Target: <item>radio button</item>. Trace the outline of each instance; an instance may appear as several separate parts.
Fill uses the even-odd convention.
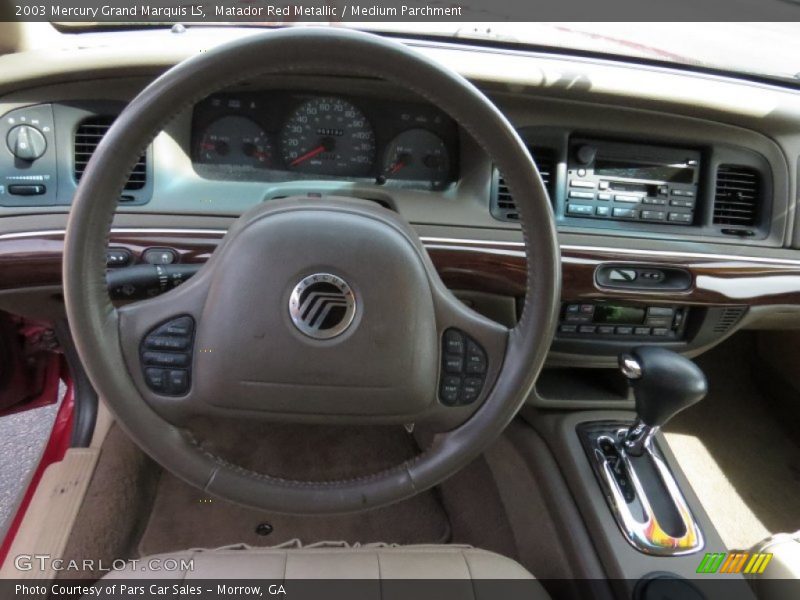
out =
[[[611,184],[607,181],[600,181],[599,184],[599,189],[604,190],[605,190],[609,189],[610,185]]]
[[[566,308],[566,312],[569,313],[579,313],[580,311],[580,304],[568,304]]]
[[[612,199],[612,195],[610,193],[604,192],[600,192],[602,193],[598,193],[597,198],[599,200],[608,201]]]
[[[583,325],[578,328],[579,333],[586,334],[591,334],[595,333],[596,329],[597,329],[595,325]]]
[[[663,221],[666,217],[666,213],[662,211],[653,211],[645,210],[640,213],[640,217],[645,220],[654,220]]]
[[[569,334],[578,332],[577,331],[577,325],[563,324],[559,326],[559,332],[564,333],[569,333]]]
[[[610,335],[614,333],[614,326],[608,325],[602,325],[597,327],[597,333],[603,335]]]
[[[694,208],[694,200],[672,199],[670,202],[670,206],[689,208]]]
[[[695,195],[693,191],[687,190],[673,189],[672,191],[672,195],[674,196],[693,197]]]
[[[662,198],[656,198],[646,197],[642,199],[642,203],[644,204],[655,205],[666,205],[666,199]]]
[[[590,315],[594,313],[594,305],[592,304],[582,304],[580,307],[580,311],[582,314],[586,314]]]
[[[636,203],[640,202],[641,198],[640,196],[629,195],[625,194],[618,194],[613,198],[617,201],[622,202]]]
[[[574,204],[570,203],[567,208],[568,214],[589,215],[594,215],[594,207],[590,205],[586,205]]]
[[[625,208],[613,208],[613,217],[631,218],[633,219],[637,218],[637,211],[633,209]]]
[[[591,181],[585,180],[578,180],[574,179],[570,181],[570,187],[582,188],[593,189],[595,188],[595,183]]]
[[[670,331],[668,328],[654,328],[651,333],[655,336],[665,336],[669,335]]]
[[[637,327],[635,328],[634,329],[634,334],[640,336],[646,336],[650,335],[650,331],[651,331],[649,327]]]
[[[633,332],[633,327],[629,326],[617,326],[615,330],[616,334],[621,335],[631,335]]]
[[[569,191],[569,198],[582,199],[594,199],[594,192],[573,191]]]
[[[686,223],[692,223],[692,213],[669,213],[669,222]]]
[[[610,207],[608,206],[597,206],[596,209],[596,214],[597,216],[606,217],[610,215]]]

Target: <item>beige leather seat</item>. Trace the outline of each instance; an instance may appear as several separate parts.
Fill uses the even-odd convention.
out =
[[[458,589],[464,591],[457,597],[469,599],[498,598],[497,592],[491,586],[475,585],[475,580],[514,580],[522,598],[545,599],[550,597],[528,571],[515,561],[494,553],[466,546],[446,545],[389,546],[380,544],[351,547],[341,544],[324,543],[302,548],[294,547],[259,548],[241,545],[211,550],[190,550],[141,558],[137,563],[129,563],[128,569],[110,572],[103,581],[118,579],[165,579],[180,580],[187,583],[199,579],[265,579],[275,581],[322,579],[401,580],[415,579],[462,580],[466,585]],[[165,561],[175,560],[179,569],[155,572],[147,568],[155,559],[164,567],[176,565]],[[193,561],[192,569],[184,568],[189,560]]]
[[[773,555],[763,573],[751,576],[751,584],[759,600],[797,600],[798,585],[787,583],[791,581],[795,582],[800,579],[800,531],[791,534],[787,533],[778,534],[766,539],[753,548],[751,552],[769,553]]]

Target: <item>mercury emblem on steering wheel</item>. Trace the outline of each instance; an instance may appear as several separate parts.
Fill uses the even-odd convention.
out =
[[[304,278],[294,287],[289,300],[289,311],[292,321],[299,331],[310,337],[323,340],[338,336],[349,328],[353,321],[356,310],[355,296],[349,285],[340,277],[327,273],[315,273]]]

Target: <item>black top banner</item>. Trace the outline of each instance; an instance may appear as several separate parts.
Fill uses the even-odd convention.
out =
[[[671,22],[694,21],[732,22],[737,21],[800,21],[800,0],[402,0],[302,0],[291,2],[276,0],[153,0],[146,1],[59,0],[0,0],[0,21],[45,21],[67,23],[227,23],[278,24],[290,22],[442,22],[541,21],[667,21]]]

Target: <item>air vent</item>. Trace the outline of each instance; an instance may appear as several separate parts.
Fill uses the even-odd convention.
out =
[[[496,171],[491,206],[492,215],[499,220],[518,221],[519,215],[516,206],[502,175]],[[546,189],[552,200],[554,188],[557,164],[556,153],[553,149],[530,146],[528,148],[539,171]]]
[[[747,309],[746,307],[726,307],[722,310],[717,322],[714,327],[713,332],[717,334],[725,334],[733,328],[741,319],[744,315]]]
[[[760,204],[761,177],[758,171],[749,167],[730,165],[720,165],[717,171],[713,224],[747,227],[756,225]]]
[[[91,157],[97,146],[110,127],[115,117],[109,116],[95,116],[83,120],[77,128],[74,141],[74,174],[76,181],[80,180]],[[146,155],[142,155],[132,170],[124,189],[129,191],[140,190],[147,184]]]

